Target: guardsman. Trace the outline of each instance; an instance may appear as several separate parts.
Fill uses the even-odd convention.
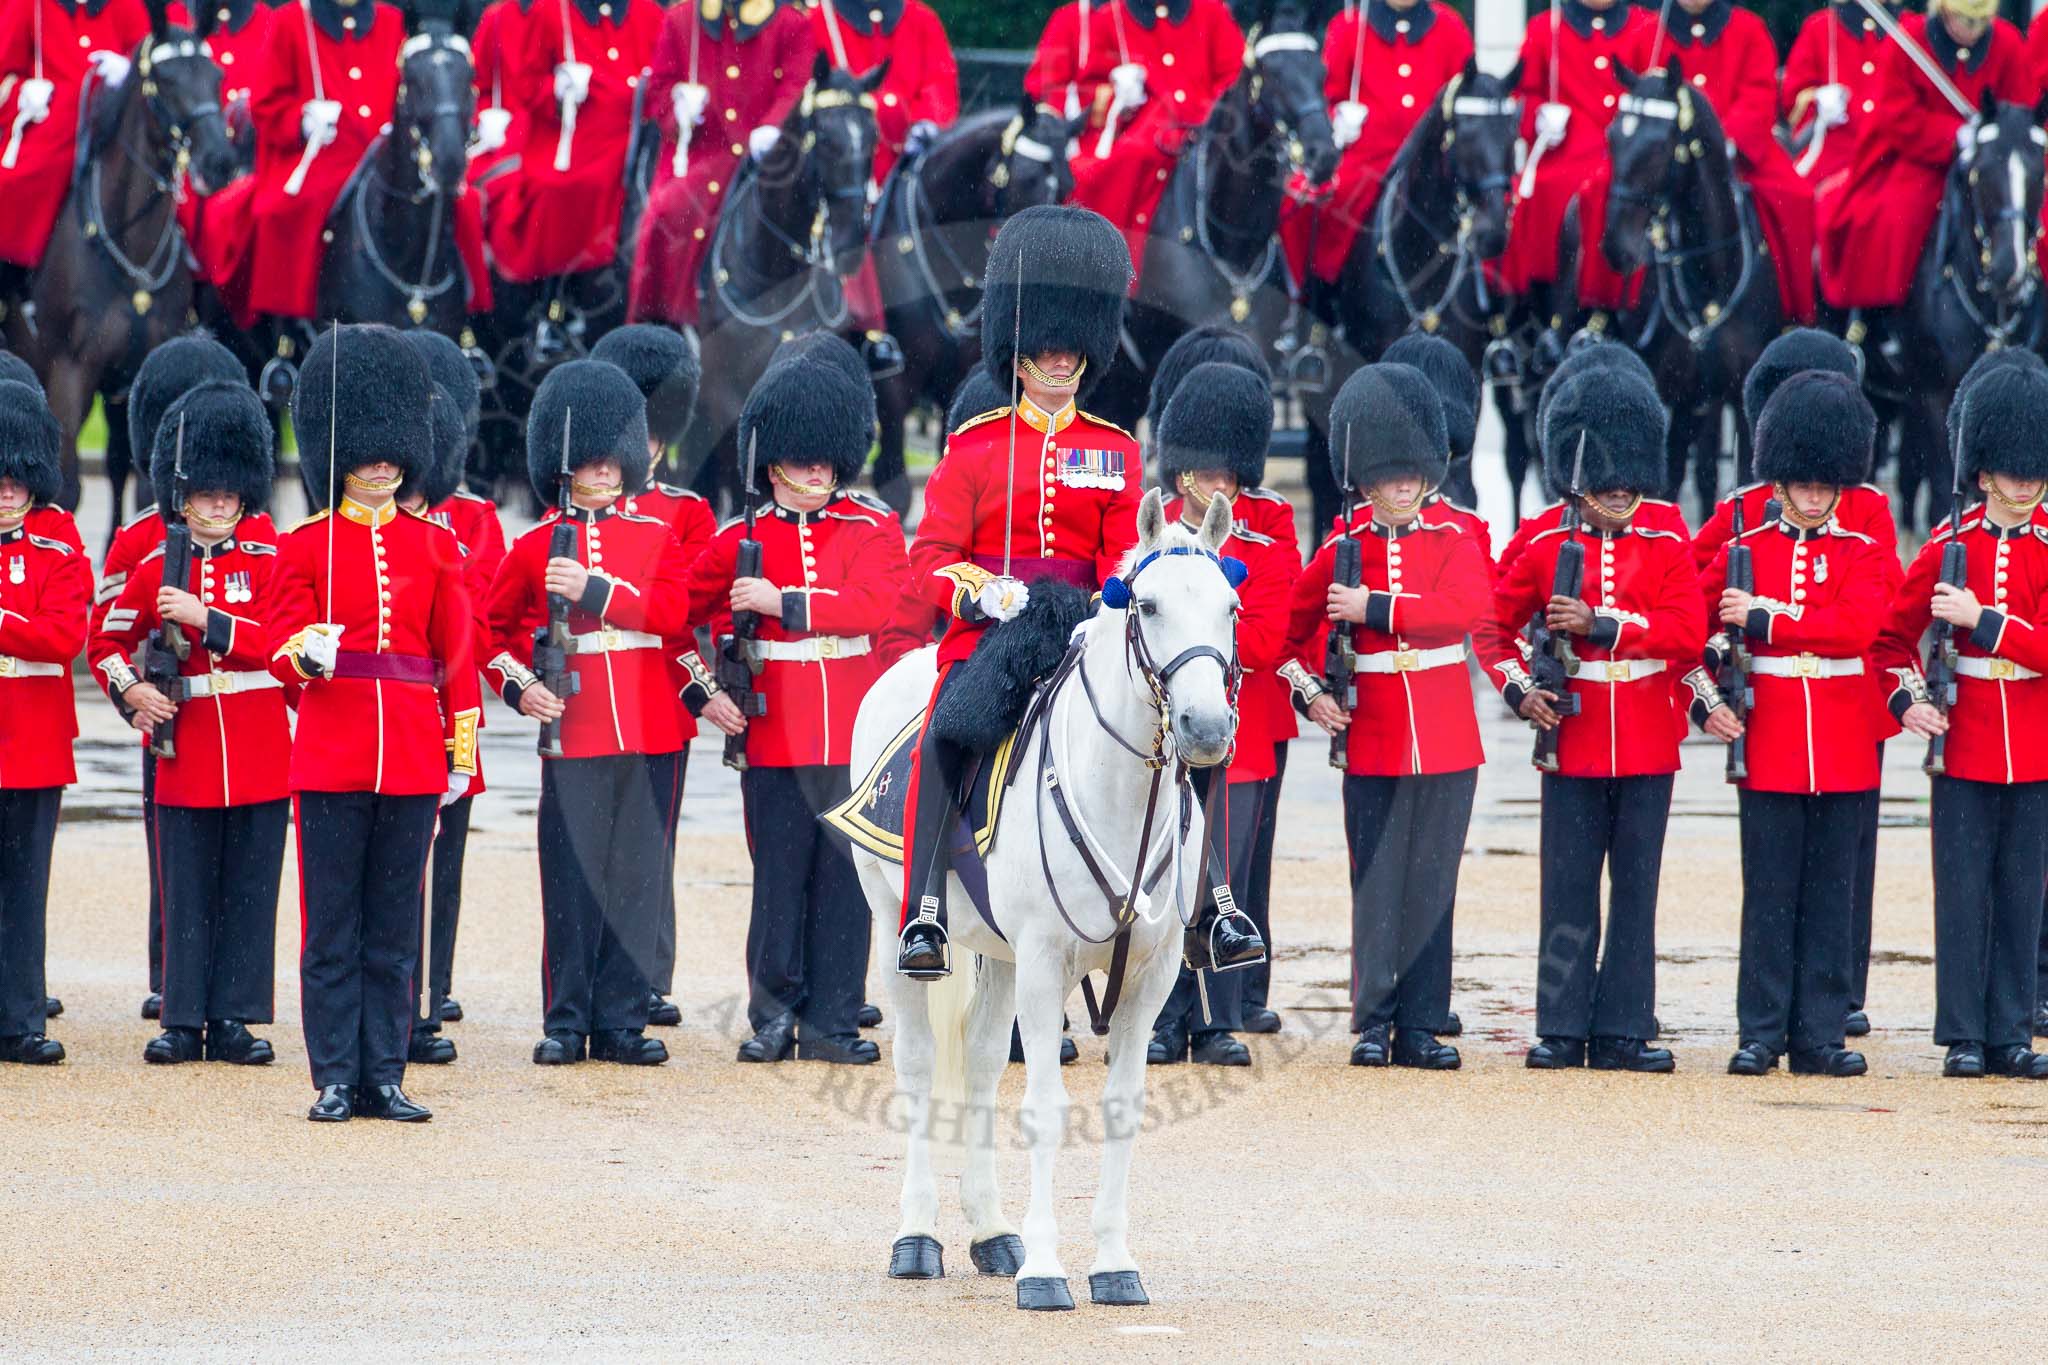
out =
[[[663,140],[637,246],[631,289],[630,318],[695,324],[699,305],[697,278],[725,195],[756,140],[769,143],[804,92],[813,70],[817,42],[802,8],[791,0],[691,0],[668,9],[645,86],[643,108],[661,130]]]
[[[293,417],[308,500],[323,509],[284,537],[270,613],[271,672],[288,684],[303,684],[290,769],[304,925],[301,966],[304,1031],[318,1099],[307,1116],[315,1122],[344,1122],[357,1114],[417,1123],[432,1116],[403,1092],[422,928],[423,884],[439,806],[464,796],[474,775],[479,704],[472,613],[456,543],[447,531],[399,504],[430,472],[432,380],[418,353],[389,327],[349,326],[327,330],[308,350],[294,399]]]
[[[1694,690],[1693,715],[1713,737],[1743,746],[1739,780],[1743,897],[1737,1001],[1740,1046],[1727,1066],[1731,1075],[1766,1075],[1787,1053],[1794,1074],[1864,1075],[1866,1059],[1842,1045],[1851,1000],[1854,894],[1865,797],[1879,790],[1881,746],[1869,688],[1870,650],[1892,597],[1897,559],[1870,537],[1848,528],[1835,516],[1844,493],[1868,474],[1877,420],[1854,378],[1820,370],[1791,375],[1765,405],[1757,425],[1756,469],[1773,489],[1777,514],[1723,543],[1699,579],[1710,622],[1718,628]],[[1750,704],[1740,717],[1717,692],[1712,675],[1740,633]],[[1746,588],[1729,583],[1729,557],[1738,547],[1747,552],[1753,582]]]
[[[859,76],[888,61],[888,74],[876,91],[878,137],[874,170],[875,180],[885,182],[900,156],[954,122],[959,113],[958,74],[952,47],[937,13],[923,0],[819,0],[810,13],[819,49],[837,66]]]
[[[201,195],[189,181],[177,208],[179,226],[185,231],[191,256],[197,264],[197,278],[212,280],[216,266],[224,277],[234,274],[235,263],[220,258],[236,248],[246,249],[247,235],[216,250],[206,233],[206,202],[223,194],[236,197],[248,195],[252,185],[245,173],[253,163],[255,135],[251,98],[253,77],[269,38],[275,11],[255,0],[193,0],[196,11],[215,4],[210,30],[205,33],[206,45],[222,75],[219,96],[223,119],[236,151],[237,179],[226,186],[213,187],[212,194]]]
[[[1566,684],[1576,709],[1561,717],[1554,704],[1561,698],[1511,660],[1490,671],[1509,706],[1539,729],[1557,728],[1556,769],[1541,775],[1541,933],[1536,1044],[1526,1057],[1528,1067],[1671,1071],[1672,1053],[1655,1045],[1655,918],[1661,857],[1685,717],[1673,682],[1698,663],[1706,634],[1704,610],[1686,539],[1680,532],[1635,523],[1643,492],[1663,485],[1668,417],[1651,384],[1625,370],[1592,369],[1573,375],[1549,399],[1542,427],[1547,479],[1573,501],[1574,522],[1535,534],[1518,558],[1502,564],[1495,592],[1496,629],[1511,637],[1532,624],[1545,627],[1578,665]],[[1557,564],[1567,543],[1584,555],[1583,586],[1579,595],[1558,594]],[[1611,889],[1602,950],[1600,884],[1605,869]]]
[[[1408,136],[1450,80],[1462,71],[1475,52],[1471,32],[1456,11],[1434,0],[1366,0],[1360,7],[1348,7],[1332,18],[1322,41],[1325,87],[1335,141],[1342,154],[1328,198],[1313,204],[1290,199],[1283,205],[1281,238],[1296,278],[1335,283],[1360,231],[1370,222],[1386,172]]]
[[[146,353],[131,384],[125,424],[133,459],[148,460],[162,416],[184,393],[206,382],[246,382],[246,370],[230,351],[210,337],[195,333],[171,338]],[[153,503],[118,530],[107,550],[89,623],[90,634],[127,629],[133,621],[110,615],[134,568],[164,541],[166,525]],[[148,991],[140,1010],[144,1020],[160,1017],[164,937],[154,814],[155,756],[144,742],[142,752],[141,803],[148,862]],[[276,544],[278,534],[260,505],[246,513],[240,535],[257,543]],[[106,687],[106,675],[96,672],[96,680]]]
[[[1487,561],[1463,526],[1431,514],[1427,493],[1445,477],[1449,448],[1440,401],[1420,370],[1386,363],[1361,368],[1340,389],[1331,412],[1331,466],[1348,504],[1339,524],[1297,580],[1290,605],[1287,674],[1298,706],[1327,733],[1343,736],[1345,823],[1352,878],[1353,1065],[1457,1069],[1460,1054],[1437,1037],[1448,1025],[1452,940],[1441,924],[1451,913],[1479,764],[1484,760],[1465,662],[1469,624],[1489,611]],[[1329,631],[1348,630],[1355,653],[1355,706],[1329,693],[1321,680]],[[1346,539],[1360,547],[1362,570],[1357,588],[1334,581],[1335,556]]]
[[[645,1036],[652,993],[647,972],[654,959],[668,821],[678,794],[683,742],[670,663],[686,630],[688,566],[667,524],[618,505],[647,478],[649,451],[643,396],[621,369],[600,361],[571,361],[553,370],[537,392],[527,428],[528,476],[542,503],[559,508],[565,478],[571,510],[556,510],[514,542],[492,588],[487,679],[511,707],[553,729],[561,755],[544,757],[538,823],[543,915],[544,1035],[532,1053],[535,1065],[567,1065],[585,1058],[652,1067],[669,1058],[663,1043]],[[573,645],[562,663],[574,686],[566,692],[538,651],[558,610]],[[574,553],[554,555],[557,527],[573,529]]]
[[[1032,578],[1049,577],[1095,592],[1135,543],[1141,469],[1137,442],[1127,433],[1079,410],[1074,400],[1090,369],[1100,373],[1112,362],[1131,271],[1129,251],[1115,227],[1093,211],[1073,206],[1032,206],[1008,219],[992,247],[983,304],[984,364],[1000,386],[1019,392],[1017,409],[998,408],[956,428],[925,492],[925,511],[910,553],[910,591],[952,618],[938,649],[935,704],[955,663],[967,657],[991,622],[1012,620],[1024,608]],[[951,816],[967,756],[925,726],[914,758],[908,800],[913,817],[905,849],[905,905],[897,970],[926,980],[948,973],[945,924],[946,862],[937,832]]]
[[[531,22],[536,0],[490,0],[480,15],[470,40],[477,105],[474,135],[470,148],[469,183],[482,196],[482,214],[487,234],[496,208],[495,191],[517,170],[525,143],[524,112],[521,103],[507,87],[507,73],[525,43],[525,26]]]
[[[1110,70],[1117,62],[1114,48],[1101,50],[1091,42],[1095,9],[1116,0],[1068,0],[1051,12],[1023,78],[1024,93],[1035,103],[1057,109],[1070,121],[1089,114],[1089,125],[1099,129],[1101,117],[1112,97],[1107,85]]]
[[[610,330],[591,351],[592,359],[616,365],[631,378],[645,399],[650,458],[648,480],[642,490],[625,498],[624,509],[669,523],[686,564],[693,564],[716,532],[716,519],[707,500],[695,491],[662,481],[659,476],[669,448],[680,442],[695,406],[701,375],[700,359],[692,337],[658,324],[630,324]],[[671,669],[679,702],[678,724],[684,744],[678,755],[677,798],[668,811],[656,954],[650,966],[649,1025],[669,1027],[680,1025],[680,1010],[668,997],[673,993],[676,950],[676,914],[673,873],[677,817],[687,774],[690,745],[697,732],[696,719],[679,700],[689,675],[679,657]]]
[[[1233,892],[1254,880],[1253,863],[1267,784],[1277,779],[1276,750],[1295,729],[1280,668],[1287,658],[1287,605],[1301,563],[1295,541],[1261,533],[1235,518],[1229,538],[1216,552],[1239,560],[1248,569],[1239,596],[1235,652],[1244,671],[1238,697],[1238,730],[1228,769],[1205,769],[1194,778],[1206,810],[1220,817],[1206,835],[1222,857]],[[1247,366],[1212,360],[1181,373],[1154,433],[1158,478],[1174,494],[1164,508],[1166,517],[1198,529],[1212,501],[1222,496],[1235,513],[1239,494],[1260,484],[1271,438],[1273,404],[1269,380]],[[1248,1066],[1250,1052],[1233,1034],[1244,1029],[1243,986],[1249,967],[1198,974],[1185,965],[1154,1026],[1147,1062]],[[1220,795],[1209,788],[1219,777],[1227,785]]]
[[[36,389],[0,380],[0,703],[0,894],[0,1062],[50,1066],[64,1060],[64,1048],[46,1035],[45,941],[48,878],[62,792],[76,777],[72,751],[77,729],[69,665],[83,646],[92,587],[91,569],[81,550],[28,528],[32,508],[54,501],[60,489],[58,424]]]
[[[755,874],[746,952],[751,1036],[737,1051],[740,1062],[774,1062],[790,1057],[863,1065],[879,1059],[879,1047],[857,1034],[869,951],[870,914],[846,845],[816,817],[848,797],[851,732],[861,700],[883,670],[875,642],[904,591],[908,575],[900,523],[885,503],[847,489],[864,465],[872,437],[872,397],[868,388],[812,354],[800,354],[772,364],[747,399],[738,427],[741,458],[756,450],[769,493],[750,521],[739,517],[723,526],[690,574],[691,625],[707,625],[713,640],[732,634],[733,612],[758,613],[757,637],[741,646],[759,670],[754,684],[765,700],[765,714],[751,722],[694,654],[685,699],[703,719],[728,735],[746,734],[741,793]],[[750,535],[762,546],[760,575],[735,577],[739,542]]]
[[[1879,114],[1863,125],[1847,175],[1823,191],[1818,205],[1821,291],[1829,304],[1838,308],[1893,307],[1904,302],[1929,231],[1934,224],[1946,178],[1966,135],[1974,139],[1974,120],[1965,120],[1896,43],[1890,43],[1880,61],[1875,102]],[[2031,105],[2039,94],[2018,31],[1997,16],[1994,0],[1934,0],[1927,15],[1905,15],[1900,30],[1934,60],[1960,94],[1974,106],[1989,92],[1996,100]]]
[[[262,511],[272,484],[272,428],[263,405],[244,381],[207,381],[184,395],[166,412],[150,462],[158,502],[188,529],[193,550],[186,583],[166,583],[163,542],[137,563],[88,648],[88,659],[125,719],[147,737],[168,729],[175,753],[157,760],[154,784],[155,857],[163,880],[163,1032],[143,1049],[147,1063],[178,1064],[204,1059],[263,1066],[274,1060],[271,1045],[248,1029],[272,1021],[277,900],[288,812],[291,735],[283,684],[270,670],[266,620],[279,551]],[[153,633],[179,631],[187,642],[176,688],[167,696],[129,662]]]
[[[1779,115],[1797,143],[1795,167],[1817,192],[1826,181],[1849,168],[1861,127],[1875,118],[1881,83],[1881,69],[1889,39],[1855,0],[1832,0],[1806,18],[1788,53],[1779,80]],[[1897,5],[1885,0],[1896,17]]]
[[[0,192],[10,208],[0,219],[0,262],[27,269],[37,266],[71,186],[81,103],[88,79],[101,86],[122,84],[129,72],[132,51],[152,30],[142,0],[12,0],[0,10]]]
[[[2048,427],[2048,376],[2028,366],[1987,371],[1972,385],[1959,428],[1963,483],[1985,500],[1935,532],[1912,561],[1875,649],[1896,686],[1890,704],[1906,730],[1930,740],[1932,850],[1936,947],[1935,1043],[1946,1045],[1945,1076],[2048,1078],[2048,1058],[2030,1049],[2044,878],[2048,878],[2048,711],[2048,521],[2040,508],[2048,474],[2039,434]],[[1952,654],[1953,700],[1930,694],[1919,645],[1931,623],[1949,633],[1929,647]],[[1944,562],[1957,542],[1965,553],[1960,583],[1948,578]]]

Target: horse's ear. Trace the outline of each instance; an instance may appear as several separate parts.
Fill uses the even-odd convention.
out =
[[[1524,70],[1524,64],[1519,58],[1512,67],[1501,78],[1502,86],[1505,93],[1511,94],[1519,88]]]
[[[2041,100],[2033,108],[2033,120],[2037,127],[2048,126],[2048,94],[2044,94]]]
[[[146,7],[150,25],[153,43],[161,43],[168,37],[170,26],[167,0],[146,0]]]
[[[1066,136],[1062,141],[1061,145],[1077,140],[1086,132],[1090,122],[1090,117],[1088,113],[1084,112],[1065,124],[1066,130]]]
[[[1476,80],[1480,74],[1475,55],[1467,57],[1460,74],[1462,82],[1468,84]]]
[[[1200,528],[1199,537],[1203,548],[1213,554],[1217,552],[1230,536],[1233,524],[1231,503],[1227,497],[1219,495],[1211,499]]]
[[[1671,83],[1675,86],[1683,81],[1684,74],[1679,55],[1674,51],[1670,55],[1665,67]]]
[[[1991,85],[1987,85],[1983,91],[1980,100],[1980,113],[1986,122],[1995,121],[1998,115],[1998,99],[1994,89]]]
[[[1612,72],[1615,78],[1625,90],[1634,91],[1640,78],[1640,74],[1616,60],[1612,65]]]
[[[885,58],[880,64],[859,78],[859,85],[863,93],[873,93],[885,80],[891,64],[892,58]]]
[[[815,55],[811,79],[814,84],[821,85],[828,79],[832,68],[825,51],[821,50]]]
[[[1138,549],[1141,555],[1150,553],[1157,545],[1165,529],[1162,492],[1156,486],[1145,494],[1137,515]]]
[[[196,37],[202,41],[207,40],[218,27],[220,7],[210,3],[195,3],[192,26]]]

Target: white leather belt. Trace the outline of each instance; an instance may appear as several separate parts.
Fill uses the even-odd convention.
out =
[[[1753,656],[1749,670],[1753,675],[1790,678],[1827,678],[1861,676],[1865,671],[1864,659],[1858,658],[1827,658],[1808,653],[1778,656]]]
[[[1419,650],[1412,649],[1376,652],[1357,655],[1354,671],[1365,674],[1391,674],[1425,670],[1462,664],[1467,656],[1463,642],[1458,644]]]
[[[1660,659],[1626,659],[1622,660],[1582,660],[1570,676],[1576,681],[1595,684],[1609,684],[1636,681],[1663,673],[1667,667],[1667,661]]]
[[[572,636],[575,654],[602,654],[644,649],[660,649],[663,644],[661,637],[646,632],[608,628]]]
[[[830,636],[814,636],[794,641],[751,641],[746,644],[747,655],[758,661],[782,661],[815,662],[830,659],[858,657],[871,651],[871,637],[862,635],[852,637]]]
[[[53,663],[23,660],[14,656],[0,655],[0,678],[57,677],[66,675],[66,666]]]
[[[2043,676],[2038,672],[2007,659],[1996,657],[1964,656],[1957,659],[1955,667],[1958,676],[1984,680],[2012,681],[2034,679]]]
[[[193,698],[216,696],[281,687],[281,681],[267,671],[249,669],[249,671],[215,672],[181,678],[181,684],[187,696]]]

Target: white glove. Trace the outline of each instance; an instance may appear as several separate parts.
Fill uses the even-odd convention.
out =
[[[301,649],[301,659],[313,671],[329,679],[334,675],[339,651],[339,641],[345,626],[335,623],[316,623],[306,629]]]
[[[689,129],[701,123],[708,106],[709,90],[705,85],[688,82],[682,82],[673,87],[671,94],[673,111],[678,129]]]
[[[470,149],[472,155],[481,155],[499,150],[505,145],[513,112],[500,108],[483,108],[476,113],[476,134]]]
[[[1973,117],[1959,127],[1956,134],[1957,151],[1966,159],[1974,152],[1981,123],[1981,119]]]
[[[1816,118],[1820,126],[1832,128],[1843,125],[1848,120],[1849,89],[1842,84],[1829,84],[1817,88],[1814,99]]]
[[[124,55],[110,50],[94,50],[88,54],[88,60],[98,74],[102,84],[110,88],[119,87],[126,79],[131,69],[130,59]]]
[[[565,61],[556,65],[554,69],[553,93],[557,104],[582,104],[588,100],[592,69],[587,63]]]
[[[1114,100],[1120,106],[1127,109],[1143,103],[1146,97],[1146,67],[1137,63],[1124,63],[1112,69],[1110,74]]]
[[[336,140],[342,109],[337,100],[307,100],[302,106],[301,134],[309,145],[329,146]]]
[[[778,143],[781,130],[777,127],[764,125],[753,129],[749,136],[749,149],[753,158],[757,160],[763,159]]]
[[[439,806],[444,809],[466,796],[472,781],[472,775],[451,770],[448,777],[448,786],[440,798]]]
[[[54,93],[54,83],[46,79],[30,77],[22,80],[17,87],[17,117],[32,123],[41,122],[48,117],[51,99]]]
[[[1334,107],[1332,120],[1333,142],[1340,151],[1356,142],[1367,119],[1368,109],[1363,103],[1347,100],[1339,103]]]
[[[1560,146],[1565,137],[1572,109],[1564,104],[1547,102],[1539,105],[1535,123],[1535,128],[1538,140],[1549,146]]]
[[[1029,591],[1026,584],[1014,578],[998,577],[984,584],[977,593],[976,602],[986,616],[999,622],[1011,621],[1023,611],[1029,600]]]

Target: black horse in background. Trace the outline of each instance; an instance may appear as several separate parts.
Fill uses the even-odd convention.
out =
[[[232,180],[236,165],[220,106],[221,74],[202,45],[217,16],[213,6],[203,6],[195,29],[170,24],[163,0],[150,0],[151,33],[131,55],[132,70],[119,88],[96,87],[87,94],[72,185],[43,257],[21,297],[6,301],[6,339],[39,374],[62,432],[63,505],[75,508],[80,493],[76,436],[97,395],[108,402],[106,465],[113,485],[113,530],[123,521],[125,488],[133,463],[122,413],[127,388],[147,351],[191,326],[193,284],[186,242],[176,216],[177,198],[188,190],[206,194]]]
[[[903,348],[902,370],[875,379],[881,430],[872,476],[879,494],[904,515],[912,497],[904,459],[905,422],[912,408],[922,401],[944,412],[954,391],[978,363],[981,284],[993,235],[1010,215],[1028,206],[1063,202],[1073,187],[1066,148],[1085,126],[1085,119],[1070,122],[1045,106],[1025,111],[992,110],[968,116],[936,137],[927,148],[897,163],[871,218],[870,245],[888,329]]]
[[[1949,513],[1953,474],[1945,430],[1950,399],[1970,364],[1987,350],[2016,346],[2040,351],[2048,341],[2048,312],[2036,250],[2043,197],[2044,120],[2048,120],[2048,98],[2038,107],[1999,103],[1986,92],[1978,135],[1968,155],[1957,159],[1947,177],[1939,214],[1921,254],[1905,304],[1898,309],[1824,313],[1823,324],[1844,334],[1865,359],[1865,387],[1881,411],[1895,410],[1898,428],[1898,513],[1902,526],[1922,531]],[[1928,493],[1924,507],[1918,495],[1923,482]]]
[[[707,380],[684,442],[679,474],[723,507],[736,487],[734,452],[738,416],[748,394],[781,341],[813,330],[842,331],[851,326],[844,282],[860,268],[867,249],[867,196],[877,138],[873,91],[886,75],[887,63],[859,77],[831,66],[822,53],[815,60],[811,85],[780,127],[780,138],[763,159],[747,161],[724,200],[699,280],[702,368]]]

